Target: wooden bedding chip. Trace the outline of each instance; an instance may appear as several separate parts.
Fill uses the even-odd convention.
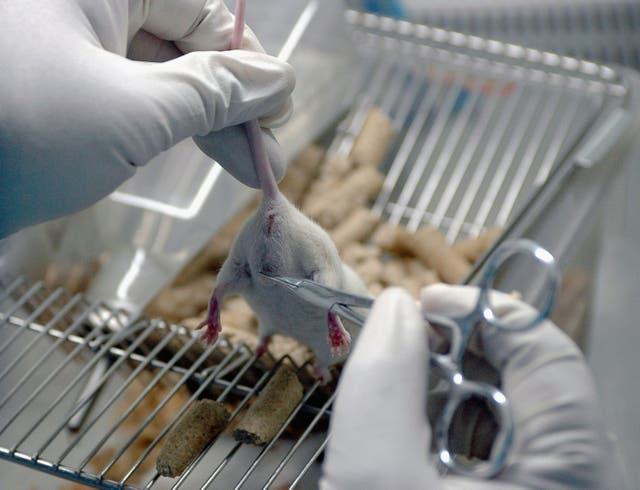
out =
[[[342,178],[349,174],[354,167],[353,161],[350,158],[337,155],[333,155],[325,160],[324,164],[320,172],[320,180],[337,180]]]
[[[373,242],[387,252],[417,257],[427,268],[433,270],[445,282],[453,284],[461,282],[470,270],[470,265],[463,256],[454,250],[447,242],[445,238],[439,230],[431,226],[423,227],[413,234],[402,227],[389,224],[384,224],[377,229],[372,238]]]
[[[365,168],[367,167],[356,170],[344,179],[337,192],[347,195],[355,204],[364,204],[375,198],[383,186],[384,180],[384,176],[373,168]]]
[[[160,475],[170,477],[180,476],[190,463],[200,454],[211,440],[218,435],[228,422],[229,414],[226,408],[221,403],[204,399],[195,402],[184,417],[172,430],[169,434],[156,461],[156,469]]]
[[[496,227],[488,230],[475,237],[467,238],[458,242],[453,245],[453,249],[458,253],[465,257],[471,264],[475,263],[488,249],[498,237],[502,230],[502,228]]]
[[[222,227],[202,250],[187,264],[173,281],[172,286],[176,286],[188,284],[205,271],[215,270],[220,267],[226,258],[233,242],[243,224],[255,210],[259,201],[254,199],[251,203],[237,213]]]
[[[381,189],[384,182],[383,176],[372,167],[364,167],[354,171],[335,187],[324,193],[319,193],[312,199],[307,199],[302,208],[304,213],[325,228],[330,230],[336,227],[355,206],[365,205],[375,198]]]
[[[171,286],[162,290],[159,294],[145,309],[146,314],[153,317],[161,317],[170,321],[179,321],[185,318],[194,316],[206,308],[210,297],[210,293],[215,283],[216,277],[212,274],[203,274],[193,278],[190,282],[176,286]]]
[[[373,259],[369,259],[359,263],[354,266],[355,271],[366,285],[368,285],[375,282],[379,282],[382,278],[383,270],[383,265],[381,261],[375,258]]]
[[[402,261],[397,259],[386,261],[383,266],[383,270],[381,275],[384,283],[389,286],[395,285],[399,285],[403,282],[407,275],[407,271],[403,265]]]
[[[311,144],[300,152],[293,161],[290,167],[296,167],[306,171],[312,176],[315,176],[319,171],[325,155],[325,149],[317,144]]]
[[[341,223],[330,233],[331,237],[339,250],[354,242],[361,242],[367,239],[380,222],[380,217],[365,207],[358,207],[351,212],[342,223]]]
[[[345,247],[341,255],[344,261],[348,264],[352,266],[369,259],[376,258],[382,261],[382,250],[377,245],[371,244],[352,243]]]
[[[319,171],[324,154],[324,150],[320,147],[316,145],[311,145],[302,151],[291,164],[288,168],[286,173],[279,185],[281,192],[292,202],[296,204],[300,202],[307,191],[310,185],[314,182]]]
[[[437,273],[433,270],[427,267],[419,259],[408,257],[402,260],[408,275],[420,280],[425,286],[438,282],[439,280]]]
[[[356,138],[350,155],[356,166],[362,166],[366,165],[374,168],[378,168],[383,160],[395,135],[395,131],[391,121],[379,108],[373,107],[369,111],[361,130]]]
[[[431,269],[435,270],[440,278],[445,282],[452,284],[460,283],[470,271],[471,267],[464,257],[453,249],[447,242],[445,237],[439,230],[432,226],[426,226],[414,233],[409,243],[411,251]]]
[[[386,252],[394,253],[400,255],[406,255],[411,253],[411,235],[405,228],[387,223],[384,223],[375,231],[372,237],[372,242]]]
[[[303,388],[293,368],[287,364],[282,364],[262,391],[256,400],[247,411],[234,432],[234,438],[240,442],[258,445],[263,445],[272,440],[303,396]]]

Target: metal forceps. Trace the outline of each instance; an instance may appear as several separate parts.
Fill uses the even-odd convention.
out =
[[[427,313],[423,314],[425,321],[450,330],[450,347],[446,354],[431,352],[431,364],[445,382],[449,385],[448,398],[437,420],[433,435],[440,462],[448,469],[460,474],[483,478],[489,478],[497,474],[505,465],[513,439],[513,422],[509,400],[498,388],[489,384],[466,379],[462,372],[462,360],[470,338],[480,321],[500,330],[519,331],[534,327],[546,319],[551,311],[560,282],[560,271],[552,255],[545,249],[528,239],[519,239],[502,243],[490,256],[479,282],[479,296],[474,308],[464,316],[453,318]],[[490,294],[507,260],[519,255],[529,256],[542,270],[544,282],[542,304],[533,317],[524,323],[513,324],[502,321],[498,312],[492,308]],[[450,448],[449,434],[455,413],[464,401],[473,397],[483,399],[496,419],[498,428],[488,460],[471,460],[455,454]],[[351,308],[371,308],[374,299],[359,296],[324,286],[309,280],[271,276],[261,274],[262,278],[288,289],[299,298],[362,326],[366,318]]]

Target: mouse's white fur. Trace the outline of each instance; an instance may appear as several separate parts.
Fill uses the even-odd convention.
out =
[[[368,295],[366,287],[354,271],[342,263],[335,245],[323,229],[304,215],[279,192],[276,199],[264,199],[255,214],[246,222],[236,238],[229,254],[219,273],[214,291],[218,312],[222,299],[228,294],[240,294],[247,300],[259,319],[259,336],[265,344],[273,333],[282,333],[303,342],[314,350],[317,359],[316,372],[325,379],[328,373],[328,366],[345,357],[340,353],[332,352],[328,334],[328,312],[298,299],[285,289],[267,282],[259,277],[259,273],[311,279],[325,285],[362,295]]]
[[[354,272],[341,262],[335,246],[325,231],[302,214],[279,191],[262,140],[262,134],[257,121],[248,121],[245,125],[254,165],[263,194],[262,202],[256,213],[247,221],[234,241],[231,251],[220,272],[210,301],[207,317],[198,327],[207,327],[204,337],[208,342],[215,342],[220,330],[220,306],[225,295],[235,293],[244,296],[258,316],[261,342],[256,352],[263,352],[272,333],[280,332],[302,341],[316,352],[316,374],[326,380],[329,376],[328,367],[331,362],[332,351],[346,351],[351,338],[335,315],[297,299],[287,291],[260,278],[259,273],[265,272],[269,274],[311,279],[325,285],[364,295],[368,293],[363,283]],[[244,0],[237,0],[235,21],[231,45],[232,50],[240,48],[243,33],[245,4]]]

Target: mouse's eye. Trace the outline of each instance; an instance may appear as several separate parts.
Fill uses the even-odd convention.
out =
[[[277,271],[277,269],[275,265],[271,263],[264,263],[262,266],[261,272],[262,272],[268,275],[274,275]]]

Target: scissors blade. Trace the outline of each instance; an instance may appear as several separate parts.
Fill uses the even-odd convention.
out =
[[[337,289],[328,287],[311,280],[295,278],[283,276],[271,276],[260,272],[260,277],[275,285],[285,288],[302,300],[320,308],[333,312],[351,321],[360,325],[364,323],[365,317],[354,311],[349,307],[371,308],[374,299],[353,294]]]

